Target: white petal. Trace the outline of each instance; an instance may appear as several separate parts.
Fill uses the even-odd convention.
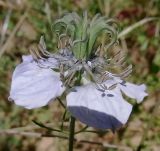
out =
[[[144,84],[140,85],[137,85],[127,82],[124,84],[119,84],[120,89],[128,96],[132,98],[137,100],[137,103],[141,103],[143,101],[144,97],[148,95],[145,91],[146,90],[146,86]]]
[[[105,129],[113,129],[113,130],[120,127],[127,122],[128,119],[132,109],[132,105],[131,105],[122,98],[120,90],[117,88],[113,89],[115,90],[105,92],[105,94],[96,89],[94,85],[93,84],[89,84],[84,86],[79,87],[75,87],[74,91],[70,92],[67,96],[67,105],[69,110],[72,114],[74,116],[80,120],[82,122],[88,125],[96,128]]]
[[[24,107],[29,109],[41,107],[47,105],[50,100],[54,99],[62,94],[64,90],[64,87],[62,87],[62,82],[60,81],[59,74],[49,69],[40,68],[35,62],[30,63],[24,61],[24,62],[17,66],[13,74],[11,86],[10,95],[9,99],[14,101],[16,104]]]
[[[23,55],[22,58],[23,62],[32,62],[33,60],[33,59],[32,55]]]

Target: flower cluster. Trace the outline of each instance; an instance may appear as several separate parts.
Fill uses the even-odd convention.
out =
[[[124,79],[132,72],[132,66],[130,65],[125,68],[124,58],[120,50],[110,59],[106,54],[110,47],[117,43],[117,24],[113,19],[109,19],[97,15],[90,21],[85,13],[82,18],[75,13],[70,13],[55,22],[54,26],[59,37],[59,45],[60,47],[57,53],[53,54],[47,51],[43,36],[41,38],[38,46],[38,50],[31,50],[31,55],[26,56],[22,56],[23,62],[17,66],[13,74],[10,95],[9,100],[13,101],[18,105],[30,109],[41,107],[46,105],[51,101],[65,93],[66,97],[66,105],[71,114],[82,122],[90,126],[101,129],[110,129],[114,130],[120,127],[127,122],[128,119],[132,110],[132,105],[125,100],[122,95],[123,94],[131,98],[136,99],[138,103],[142,102],[147,93],[145,92],[146,88],[144,84],[140,85],[136,85],[125,81]],[[98,48],[97,44],[99,34],[103,34],[110,35],[105,46],[103,42]],[[114,72],[117,68],[123,69],[120,73]]]

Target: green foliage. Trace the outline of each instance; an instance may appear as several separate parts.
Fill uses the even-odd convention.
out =
[[[54,26],[59,37],[60,40],[62,38],[60,37],[69,36],[71,44],[71,49],[76,57],[81,59],[85,58],[89,59],[90,55],[96,50],[94,50],[94,46],[99,35],[103,33],[109,34],[110,36],[111,41],[108,43],[106,43],[104,47],[107,49],[117,42],[117,34],[118,32],[115,27],[114,29],[113,23],[115,23],[117,25],[116,21],[112,19],[107,19],[106,17],[102,17],[98,14],[94,16],[92,20],[89,20],[88,17],[87,12],[84,12],[83,17],[78,16],[78,14],[76,13],[71,13],[67,14],[62,18],[56,21],[55,25]]]

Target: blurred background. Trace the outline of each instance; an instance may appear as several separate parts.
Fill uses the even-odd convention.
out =
[[[80,16],[85,9],[91,17],[98,13],[110,17],[117,18],[120,25],[120,32],[130,27],[132,31],[126,33],[120,37],[121,48],[127,52],[128,59],[133,65],[133,72],[129,80],[137,84],[146,83],[149,95],[141,105],[134,105],[133,111],[128,123],[126,126],[114,134],[111,132],[100,132],[96,134],[86,133],[80,134],[76,136],[79,139],[86,139],[91,141],[115,144],[119,147],[104,147],[97,145],[78,143],[75,144],[75,151],[110,151],[114,150],[139,151],[160,151],[160,37],[159,33],[160,27],[160,21],[154,20],[146,21],[152,17],[156,17],[160,16],[160,0],[152,0],[148,1],[144,0],[61,0],[0,0],[0,151],[67,151],[67,141],[60,138],[42,137],[38,134],[42,133],[46,134],[55,133],[38,126],[31,121],[35,120],[54,128],[58,127],[62,118],[63,109],[57,101],[46,106],[40,109],[28,110],[19,107],[8,101],[11,79],[13,71],[16,65],[21,62],[21,56],[29,53],[29,48],[38,43],[41,35],[45,36],[47,46],[50,50],[57,51],[56,36],[52,30],[52,25],[56,19],[66,12],[76,11]],[[135,28],[134,25],[145,18],[144,24]],[[83,126],[77,122],[77,130]],[[27,135],[24,134],[28,131]]]

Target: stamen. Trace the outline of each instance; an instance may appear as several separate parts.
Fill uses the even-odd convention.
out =
[[[101,83],[106,81],[106,80],[110,78],[109,73],[105,74],[107,73],[105,71],[101,76],[100,78],[101,82]]]
[[[115,84],[114,84],[108,88],[108,90],[112,90],[116,88],[117,84],[116,82]]]
[[[132,71],[132,65],[129,65],[122,73],[118,74],[112,74],[113,76],[122,78],[126,78],[128,75],[129,77],[129,75]]]
[[[109,66],[123,66],[124,66],[125,55],[122,53],[120,52],[122,51],[118,51],[113,57],[108,60],[110,61]],[[122,64],[123,64],[123,65],[122,65]]]
[[[103,89],[105,90],[107,89],[103,86],[105,85],[100,84],[99,86]]]
[[[97,81],[94,76],[91,70],[90,69],[90,68],[86,62],[82,62],[83,66],[87,73],[91,76],[92,80],[96,83]]]
[[[43,60],[44,59],[40,53],[37,49],[34,49],[34,51],[38,58]]]
[[[71,85],[71,81],[72,81],[76,73],[76,71],[74,71],[70,76],[69,75],[67,79],[64,83],[65,87],[67,84],[67,86]]]
[[[31,48],[29,49],[30,53],[35,61],[38,61],[38,58],[36,54],[35,54],[33,49]]]
[[[44,40],[44,36],[41,36],[40,41],[38,47],[40,49],[38,49],[42,55],[43,56],[49,58],[47,57],[52,57],[56,56],[54,55],[48,51],[47,50],[46,45]]]
[[[60,64],[60,74],[64,75],[64,65],[62,64]]]
[[[108,89],[106,85],[104,83],[104,88],[107,90]]]
[[[42,56],[47,57],[45,58],[51,57],[51,53],[50,55],[39,43],[38,47],[40,52],[41,52]]]
[[[44,36],[41,36],[40,38],[40,42],[39,43],[42,47],[45,51],[46,49],[46,45],[44,40]]]

